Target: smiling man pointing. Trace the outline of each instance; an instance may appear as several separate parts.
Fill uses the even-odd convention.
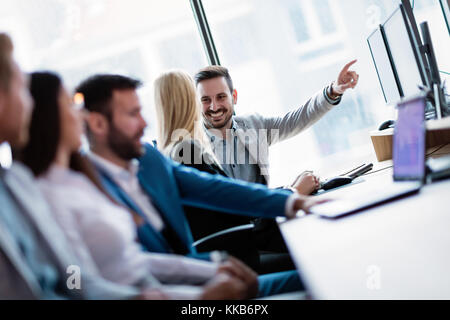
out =
[[[297,109],[279,117],[266,117],[256,114],[245,116],[234,116],[234,107],[237,102],[237,94],[228,70],[220,66],[209,66],[199,71],[195,76],[195,80],[198,94],[201,100],[204,123],[212,143],[214,152],[228,176],[238,179],[267,185],[269,181],[268,166],[268,147],[275,143],[293,137],[308,128],[316,122],[341,101],[342,96],[347,89],[355,88],[360,76],[349,68],[357,61],[353,60],[344,66],[335,81],[313,96]],[[318,188],[318,179],[311,172],[307,172],[297,178],[293,185],[299,193],[309,194]]]

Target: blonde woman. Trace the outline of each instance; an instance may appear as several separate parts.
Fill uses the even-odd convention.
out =
[[[197,98],[193,80],[190,75],[183,71],[170,71],[161,75],[155,82],[155,104],[157,113],[158,125],[158,137],[157,144],[162,153],[178,162],[205,172],[227,176],[217,160],[213,152],[203,127],[199,102]]]
[[[162,74],[155,81],[155,102],[158,124],[158,134],[157,145],[161,152],[175,161],[208,173],[227,176],[216,159],[207,139],[201,120],[200,106],[197,98],[193,80],[190,75],[183,71],[174,70]],[[206,214],[189,208],[186,212],[195,240],[199,239],[219,231],[251,222],[251,218],[247,217],[220,213]]]
[[[183,71],[169,71],[161,75],[156,79],[154,87],[155,93],[155,102],[158,124],[158,134],[157,145],[161,152],[180,163],[211,174],[218,174],[227,176],[214,155],[203,127],[200,102],[197,97],[194,82],[190,75]],[[196,208],[185,206],[185,211],[195,240],[226,229],[246,224],[255,223],[251,238],[239,243],[229,251],[261,274],[266,273],[295,269],[275,222],[269,228],[259,228],[263,224],[251,218],[212,211],[200,210]]]
[[[193,167],[201,171],[228,176],[224,171],[211,148],[210,141],[206,134],[202,119],[201,111],[202,107],[196,93],[195,85],[194,81],[188,73],[180,70],[173,70],[162,74],[155,82],[155,102],[159,129],[157,143],[160,151],[174,160],[185,165]],[[308,195],[317,189],[317,178],[307,171],[298,176],[289,189],[294,189],[300,194]]]

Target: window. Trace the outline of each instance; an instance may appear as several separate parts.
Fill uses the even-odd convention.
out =
[[[374,155],[369,134],[379,123],[394,116],[394,109],[385,105],[366,42],[367,36],[392,13],[399,2],[390,0],[347,0],[343,1],[325,0],[202,0],[222,64],[229,68],[239,95],[237,114],[257,112],[266,115],[280,115],[293,109],[334,80],[342,66],[351,59],[359,58],[355,68],[360,73],[360,83],[357,90],[346,93],[342,103],[311,128],[297,137],[273,147],[271,151],[271,172],[273,185],[278,186],[288,183],[296,173],[305,169],[321,169],[322,176],[333,175],[341,168],[346,169]],[[0,29],[9,32],[14,38],[17,58],[26,71],[48,69],[57,71],[64,77],[66,85],[71,88],[89,75],[99,72],[116,72],[140,78],[145,84],[140,93],[149,127],[145,136],[148,141],[155,137],[152,82],[160,72],[173,68],[185,69],[192,74],[207,63],[188,0],[149,1],[145,0],[32,0],[3,0],[0,15]],[[450,71],[449,40],[438,1],[432,0],[415,0],[415,12],[418,23],[424,20],[429,21],[440,69]],[[0,149],[0,161],[9,162],[9,153]],[[449,75],[441,74],[444,79]]]
[[[144,108],[144,115],[150,125],[144,138],[149,140],[155,137],[156,133],[153,105],[153,81],[163,71],[174,68],[183,69],[193,73],[207,63],[189,1],[185,0],[152,1],[144,0],[32,0],[2,0],[2,9],[0,13],[0,29],[11,34],[15,43],[15,56],[25,71],[44,70],[52,70],[61,74],[67,86],[72,89],[82,80],[95,73],[120,73],[141,79],[145,85],[139,92]],[[9,153],[0,151],[1,160],[9,164]]]
[[[311,37],[302,8],[299,3],[294,3],[289,10],[290,19],[291,19],[294,30],[295,31],[296,39],[299,43],[302,43],[307,41],[311,39]]]
[[[380,123],[395,116],[394,108],[385,105],[366,40],[368,35],[393,12],[399,2],[388,0],[350,0],[342,1],[320,0],[259,1],[255,0],[203,0],[204,6],[222,65],[229,68],[239,94],[237,114],[257,112],[266,116],[281,115],[295,108],[332,81],[346,62],[356,57],[359,61],[354,67],[360,75],[360,82],[357,89],[346,94],[341,104],[308,130],[296,137],[272,147],[270,154],[272,185],[279,186],[291,182],[295,175],[306,169],[322,170],[318,173],[325,177],[332,175],[365,161],[369,158],[375,159],[369,132],[377,128]],[[418,16],[426,8],[440,9],[437,1],[426,1],[427,5],[416,7]],[[248,21],[237,28],[232,27],[233,21]],[[251,51],[244,51],[250,43]],[[440,37],[435,35],[435,44]]]
[[[345,54],[345,49],[343,44],[344,38],[344,27],[342,23],[338,23],[339,19],[338,10],[340,10],[337,6],[328,0],[289,0],[286,9],[290,18],[290,22],[298,43],[293,51],[298,54],[297,64],[300,69],[313,69],[320,65],[322,66],[327,63],[332,64],[340,54]]]
[[[319,38],[330,34],[339,33],[338,26],[336,22],[335,13],[331,7],[331,4],[329,0],[290,0],[288,3],[288,9],[291,21],[299,43],[305,42],[314,38]]]
[[[441,79],[446,82],[448,93],[448,84],[450,80],[450,61],[449,57],[450,47],[450,39],[445,22],[443,14],[438,1],[428,0],[415,0],[414,5],[414,11],[417,23],[419,26],[419,33],[420,31],[420,23],[424,21],[428,22],[435,52],[438,65],[441,71]]]
[[[316,0],[312,2],[314,7],[315,12],[319,22],[321,31],[324,34],[331,34],[336,32],[337,24],[336,24],[333,11],[330,6],[330,0]]]

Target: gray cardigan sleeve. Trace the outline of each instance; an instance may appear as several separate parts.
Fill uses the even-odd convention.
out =
[[[319,120],[329,111],[335,106],[326,99],[323,89],[307,100],[305,104],[301,106],[297,109],[286,114],[280,117],[263,117],[259,116],[259,119],[252,120],[261,122],[258,127],[268,130],[268,144],[270,145],[285,140],[294,136],[307,129]],[[272,132],[272,130],[278,130],[278,132]]]

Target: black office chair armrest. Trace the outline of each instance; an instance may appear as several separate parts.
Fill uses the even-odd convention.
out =
[[[217,232],[194,242],[192,246],[195,247],[198,252],[206,252],[218,250],[227,252],[231,255],[241,260],[254,269],[259,269],[260,259],[254,236],[254,224],[246,224]]]
[[[239,226],[220,231],[200,239],[191,245],[196,248],[198,252],[202,252],[218,250],[227,250],[227,248],[240,247],[247,247],[253,243],[253,232],[254,224],[247,224]]]

